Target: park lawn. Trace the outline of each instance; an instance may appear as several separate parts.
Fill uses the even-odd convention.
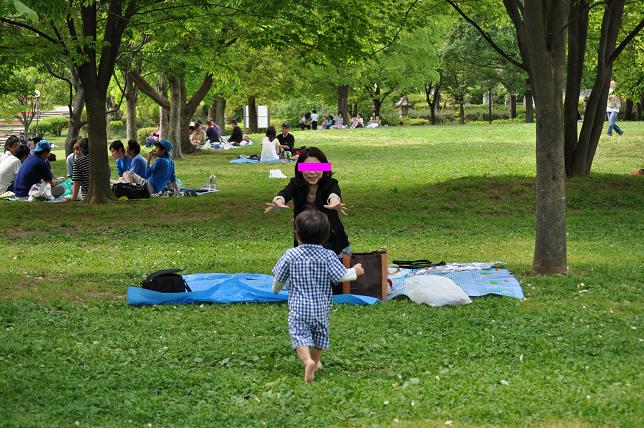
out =
[[[295,132],[297,144],[322,147],[331,161],[351,214],[343,219],[355,252],[387,247],[391,258],[457,261],[504,261],[520,280],[528,300],[492,297],[476,298],[470,306],[435,309],[401,300],[367,307],[336,305],[332,317],[332,349],[323,357],[326,367],[311,386],[303,384],[301,366],[289,347],[285,304],[189,305],[134,308],[126,305],[126,288],[154,270],[177,266],[189,272],[269,272],[276,260],[291,243],[291,211],[263,215],[263,206],[287,181],[268,179],[268,170],[279,167],[290,178],[294,165],[232,165],[227,162],[241,153],[260,153],[259,145],[235,151],[191,155],[176,163],[177,175],[188,187],[204,184],[215,171],[220,193],[196,198],[153,199],[92,206],[84,204],[0,203],[0,386],[0,426],[125,426],[208,426],[357,425],[444,426],[447,420],[458,426],[639,426],[642,420],[642,344],[643,178],[628,174],[644,165],[644,123],[624,123],[625,136],[602,137],[591,177],[570,179],[567,189],[569,275],[544,278],[530,275],[534,235],[534,124],[386,128],[374,130]],[[64,175],[64,162],[55,162],[56,173]]]

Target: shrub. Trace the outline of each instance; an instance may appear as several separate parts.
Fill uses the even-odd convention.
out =
[[[145,146],[145,141],[147,137],[157,129],[156,127],[148,127],[144,128],[141,128],[137,130],[137,141],[141,146]]]
[[[402,121],[402,125],[407,126],[414,126],[425,125],[429,124],[429,121],[425,118],[415,118],[407,117],[400,120]]]
[[[67,129],[69,124],[69,119],[65,117],[57,116],[52,116],[44,119],[40,121],[38,125],[39,131],[43,136],[47,134],[55,136],[61,136],[63,130]]]
[[[109,122],[109,132],[110,138],[112,138],[118,136],[124,136],[125,134],[125,125],[123,121],[119,120],[114,120]]]

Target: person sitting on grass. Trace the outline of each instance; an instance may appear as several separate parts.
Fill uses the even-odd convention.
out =
[[[88,139],[84,138],[77,144],[79,148],[79,153],[74,162],[72,177],[73,184],[72,185],[72,194],[71,201],[84,200],[88,194],[90,182],[90,168],[89,145]]]
[[[113,158],[115,159],[115,163],[117,168],[117,173],[119,177],[122,177],[124,173],[130,169],[131,160],[126,154],[124,146],[121,140],[115,140],[110,144],[109,149]]]
[[[288,150],[292,153],[295,145],[295,141],[294,137],[290,132],[290,126],[289,122],[283,122],[282,127],[282,133],[277,136],[282,149],[284,151]]]
[[[232,132],[230,136],[227,141],[229,142],[227,143],[234,145],[239,146],[241,142],[243,139],[243,134],[241,128],[240,128],[235,120],[231,120],[231,124],[233,127]]]
[[[28,146],[20,144],[16,146],[14,152],[9,154],[0,165],[0,194],[14,190],[14,182],[19,170],[27,157],[29,156],[30,152]]]
[[[134,140],[128,140],[128,144],[126,152],[127,155],[131,160],[129,171],[135,173],[140,176],[145,176],[146,171],[147,167],[147,160],[140,154],[141,148],[138,142]]]
[[[82,141],[82,137],[77,137],[72,146],[72,152],[68,155],[66,159],[66,163],[67,177],[71,177],[73,173],[73,164],[75,160],[79,155],[80,149],[79,143]]]
[[[16,151],[18,147],[20,141],[18,137],[14,135],[10,135],[7,139],[4,146],[4,153],[0,157],[0,164],[11,156],[15,156]]]
[[[198,148],[204,146],[206,139],[206,134],[201,125],[201,121],[197,120],[195,123],[194,128],[190,136],[190,141],[193,146]]]
[[[51,150],[51,144],[46,140],[40,140],[36,145],[34,149],[34,155],[27,157],[18,172],[14,182],[14,191],[17,198],[25,198],[29,196],[29,191],[34,184],[38,184],[42,181],[50,184],[52,195],[56,198],[62,196],[65,191],[65,187],[58,184],[58,181],[54,178],[51,167],[48,160]]]
[[[211,144],[214,144],[219,143],[220,139],[220,131],[218,125],[216,125],[212,119],[208,119],[207,121],[206,136],[208,140]]]
[[[364,126],[364,120],[360,113],[359,114],[358,112],[356,116],[352,118],[351,122],[350,129],[361,128],[365,127]]]
[[[342,281],[350,281],[365,273],[360,263],[348,270],[340,262],[333,251],[326,249],[321,245],[328,240],[330,229],[329,220],[325,214],[316,210],[305,210],[295,218],[295,233],[299,246],[288,250],[279,260],[273,269],[274,280],[273,291],[277,294],[288,280],[288,304],[289,310],[288,325],[293,347],[304,367],[304,380],[309,383],[314,379],[315,371],[322,368],[321,358],[323,351],[330,347],[329,322],[332,303],[332,285]]]
[[[279,155],[283,150],[276,136],[276,132],[275,127],[271,126],[267,128],[265,136],[262,141],[262,149],[260,159],[261,163],[262,162],[278,161],[280,159]]]
[[[166,140],[161,140],[155,144],[155,150],[149,153],[147,161],[147,166],[145,176],[141,176],[135,173],[128,171],[124,173],[123,177],[125,182],[132,183],[143,186],[146,186],[150,195],[163,192],[168,182],[172,183],[172,187],[175,193],[180,192],[176,181],[174,160],[169,156],[173,149],[172,144]],[[155,158],[154,164],[152,161]]]

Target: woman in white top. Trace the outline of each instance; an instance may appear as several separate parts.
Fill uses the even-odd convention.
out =
[[[262,150],[260,160],[261,162],[276,161],[280,159],[279,155],[282,150],[279,141],[276,137],[276,131],[274,127],[270,126],[267,130],[265,136],[262,141]]]

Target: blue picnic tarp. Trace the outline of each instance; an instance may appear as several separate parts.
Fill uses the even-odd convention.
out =
[[[200,274],[183,275],[193,292],[173,293],[167,293],[157,292],[137,287],[128,287],[128,304],[135,305],[202,303],[279,302],[287,301],[288,297],[287,291],[283,290],[276,294],[272,290],[273,277],[269,275],[246,273],[229,274],[225,273],[206,273]],[[349,295],[337,295],[333,297],[334,303],[356,304],[363,305],[373,304],[381,300],[369,296]]]

